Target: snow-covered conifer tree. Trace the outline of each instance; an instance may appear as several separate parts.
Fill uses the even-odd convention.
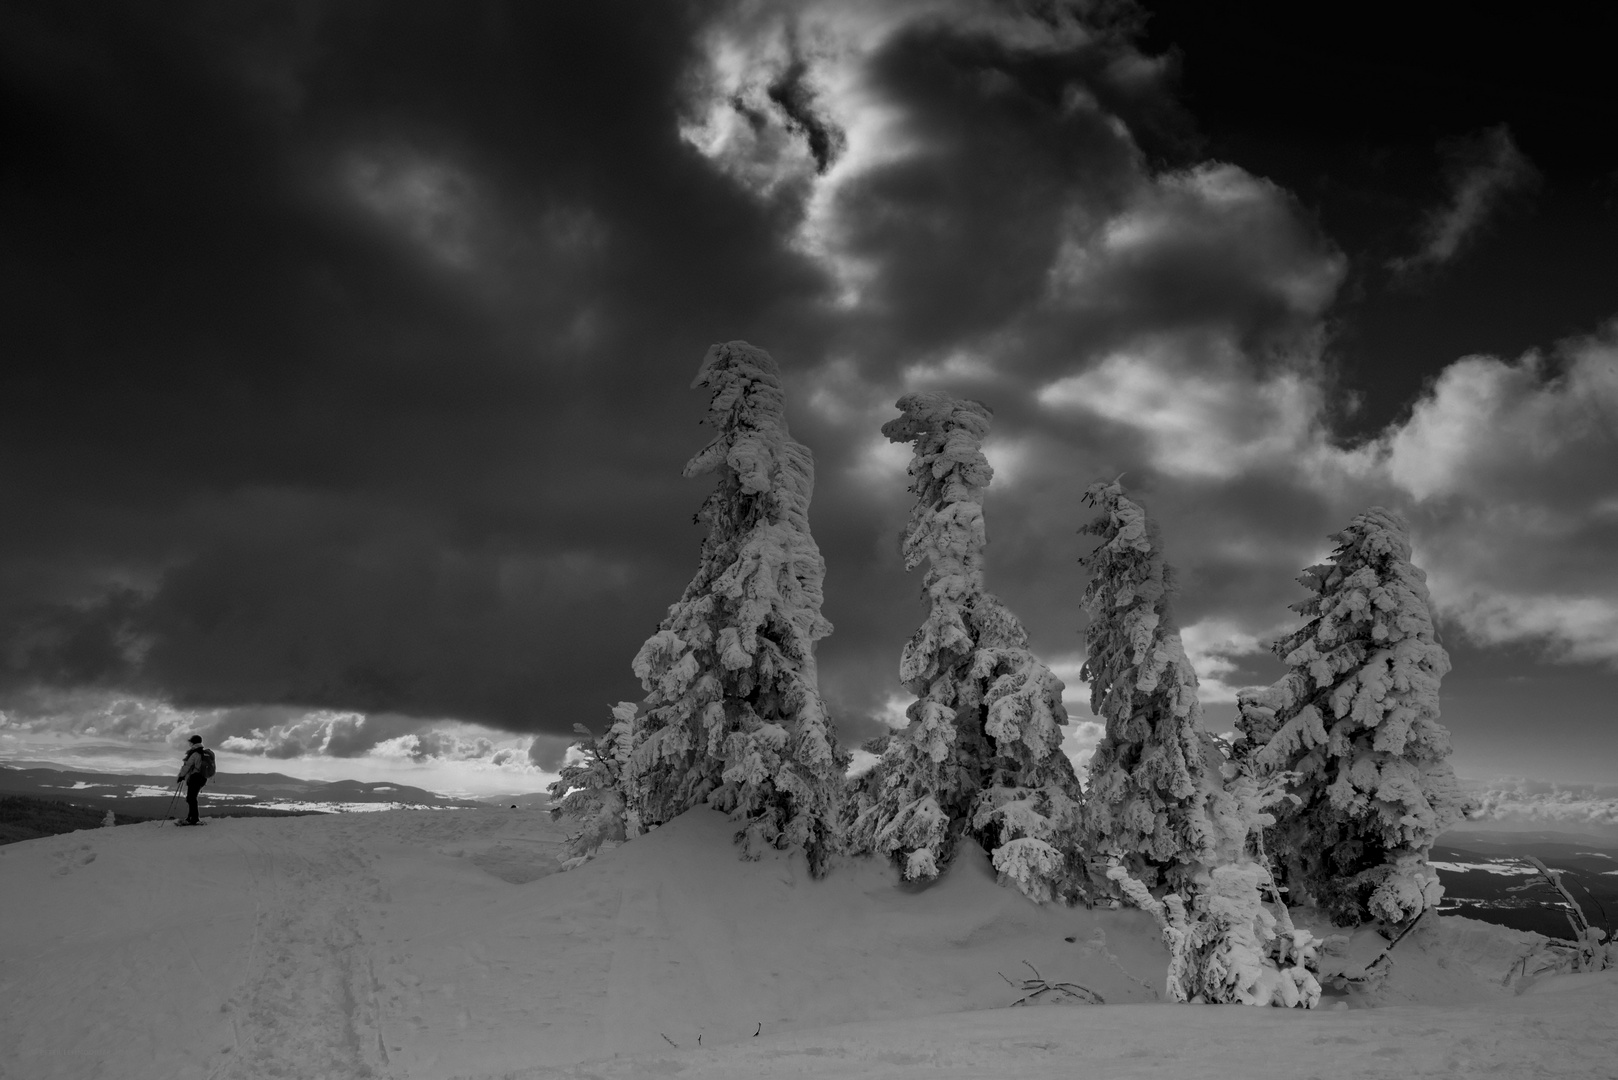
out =
[[[1125,496],[1117,481],[1091,485],[1084,498],[1101,513],[1079,531],[1099,536],[1102,544],[1081,561],[1092,573],[1082,601],[1092,617],[1086,632],[1087,657],[1081,675],[1090,685],[1092,710],[1106,726],[1089,768],[1088,811],[1090,831],[1099,850],[1118,858],[1129,873],[1150,887],[1179,885],[1189,871],[1210,859],[1218,837],[1208,815],[1207,792],[1218,785],[1219,755],[1201,729],[1197,681],[1170,610],[1174,576],[1144,510]]]
[[[765,351],[738,340],[710,348],[692,385],[710,390],[708,417],[716,436],[684,467],[687,478],[715,472],[718,483],[696,517],[708,526],[697,574],[633,662],[646,693],[635,722],[634,747],[623,770],[623,790],[637,827],[652,827],[704,802],[746,821],[737,838],[754,857],[763,846],[802,846],[817,877],[834,845],[843,760],[817,687],[814,645],[832,629],[821,613],[824,564],[809,530],[808,511],[813,485],[813,456],[788,433],[779,368]]]
[[[1331,538],[1338,544],[1330,561],[1307,569],[1299,579],[1313,594],[1292,609],[1309,619],[1304,627],[1276,642],[1274,650],[1292,669],[1273,686],[1240,694],[1238,705],[1246,756],[1257,774],[1285,770],[1298,774],[1290,789],[1299,801],[1268,831],[1269,845],[1293,901],[1315,900],[1340,924],[1356,924],[1370,917],[1402,923],[1437,903],[1443,891],[1426,858],[1436,837],[1460,818],[1465,802],[1448,762],[1449,736],[1439,721],[1439,685],[1450,664],[1437,640],[1424,573],[1412,564],[1408,528],[1400,516],[1378,507],[1358,515],[1346,529]]]
[[[1308,966],[1316,959],[1310,934],[1293,929],[1283,907],[1277,917],[1264,901],[1278,898],[1268,870],[1250,850],[1253,838],[1275,819],[1265,811],[1278,798],[1275,789],[1227,764],[1216,740],[1203,731],[1195,677],[1171,612],[1175,580],[1152,523],[1116,482],[1092,484],[1084,499],[1102,512],[1080,531],[1098,536],[1102,544],[1083,560],[1092,573],[1083,601],[1091,616],[1083,676],[1090,683],[1092,710],[1105,721],[1106,731],[1091,761],[1087,805],[1090,843],[1113,863],[1108,875],[1128,900],[1157,916],[1172,956],[1167,991],[1175,1000],[1314,1006],[1321,990]]]
[[[626,769],[636,740],[638,712],[635,702],[621,702],[612,709],[614,720],[605,734],[597,739],[582,725],[575,725],[575,731],[586,737],[572,748],[580,754],[577,760],[564,763],[558,780],[547,787],[555,801],[550,810],[552,818],[570,818],[579,822],[579,828],[567,837],[569,859],[564,862],[564,869],[583,862],[607,843],[621,842],[641,833],[636,798],[627,788]]]
[[[960,835],[972,835],[990,852],[995,868],[1033,900],[1073,899],[1082,893],[1081,790],[1071,764],[1060,748],[1066,716],[1061,700],[1063,685],[1029,650],[1027,632],[983,583],[985,533],[981,499],[993,473],[980,448],[992,415],[986,405],[937,393],[904,395],[896,405],[903,414],[882,427],[890,441],[914,443],[910,490],[917,498],[902,547],[907,570],[928,562],[924,583],[929,613],[901,655],[900,680],[918,699],[906,710],[911,724],[888,739],[880,762],[860,785],[857,805],[851,806],[850,843],[854,850],[890,855],[900,863],[906,880],[934,878],[951,859]]]

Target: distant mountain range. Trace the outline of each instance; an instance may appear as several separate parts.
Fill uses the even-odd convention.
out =
[[[203,813],[257,812],[345,812],[392,809],[459,809],[502,804],[500,799],[474,801],[447,797],[421,788],[386,782],[371,783],[349,780],[331,782],[311,781],[276,773],[233,773],[218,773],[198,794]],[[80,772],[34,763],[0,765],[0,795],[18,795],[110,809],[130,816],[161,817],[168,811],[176,788],[172,774],[134,775]]]

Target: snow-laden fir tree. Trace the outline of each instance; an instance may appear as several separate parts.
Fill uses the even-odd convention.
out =
[[[811,453],[788,434],[779,368],[767,353],[739,340],[710,348],[692,385],[711,392],[707,419],[717,434],[684,468],[685,477],[716,473],[717,485],[696,516],[708,529],[697,574],[635,658],[633,668],[647,694],[632,716],[614,713],[628,728],[629,754],[617,769],[625,834],[630,837],[703,803],[736,815],[745,825],[736,837],[751,858],[767,847],[801,846],[816,877],[823,873],[834,844],[844,760],[836,750],[834,732],[818,691],[814,645],[832,629],[822,615],[824,563],[810,533],[808,514],[814,475]],[[623,745],[611,740],[596,756],[619,760]],[[610,796],[587,796],[581,807],[611,808]]]
[[[881,428],[890,441],[913,443],[909,490],[916,496],[902,548],[907,570],[928,562],[923,587],[930,611],[903,651],[899,677],[917,700],[908,707],[909,727],[889,737],[881,761],[861,782],[851,811],[850,842],[852,849],[895,857],[908,880],[935,878],[949,861],[962,834],[978,839],[1002,876],[1034,900],[1073,900],[1083,892],[1084,866],[1080,850],[1082,793],[1075,773],[1061,746],[1066,715],[1061,699],[1063,684],[1028,650],[1028,633],[983,583],[983,550],[986,542],[982,498],[993,472],[981,449],[992,415],[985,405],[939,393],[907,394],[896,404],[903,414]]]
[[[1436,837],[1460,818],[1465,802],[1448,762],[1449,736],[1439,721],[1439,685],[1450,664],[1436,637],[1424,573],[1412,564],[1408,528],[1396,513],[1373,507],[1332,538],[1338,544],[1329,562],[1307,569],[1298,580],[1313,594],[1292,609],[1309,620],[1302,628],[1276,642],[1274,649],[1291,670],[1274,685],[1238,695],[1243,752],[1257,774],[1287,771],[1297,775],[1290,789],[1297,801],[1268,832],[1268,844],[1293,903],[1315,901],[1340,924],[1353,925],[1372,917],[1392,922],[1406,922],[1437,902],[1443,891],[1426,858]]]
[[[1107,874],[1127,899],[1158,917],[1172,956],[1166,987],[1173,1000],[1314,1006],[1321,990],[1312,972],[1317,947],[1309,933],[1292,927],[1267,868],[1252,849],[1262,829],[1276,820],[1266,811],[1280,797],[1274,783],[1263,783],[1226,762],[1217,741],[1202,730],[1196,675],[1186,655],[1172,612],[1174,578],[1153,524],[1116,482],[1092,484],[1084,499],[1101,513],[1080,532],[1096,535],[1102,543],[1082,561],[1092,574],[1083,599],[1091,618],[1086,634],[1087,658],[1081,674],[1090,683],[1092,711],[1105,722],[1105,733],[1091,761],[1087,803],[1089,843],[1112,864]]]
[[[554,800],[550,812],[553,819],[570,818],[578,822],[578,828],[566,838],[569,857],[563,864],[566,869],[585,861],[606,844],[618,843],[641,832],[638,809],[630,807],[625,778],[638,728],[637,704],[625,701],[612,708],[613,722],[602,737],[596,737],[583,725],[575,725],[575,731],[586,737],[572,748],[577,758],[563,763],[558,780],[547,787]]]
[[[1091,574],[1082,602],[1091,619],[1086,631],[1087,656],[1081,674],[1090,686],[1091,708],[1106,727],[1089,766],[1088,821],[1094,844],[1150,888],[1175,887],[1210,858],[1217,838],[1208,813],[1208,790],[1218,787],[1220,756],[1202,731],[1196,678],[1172,615],[1173,573],[1144,509],[1126,497],[1120,483],[1093,483],[1083,498],[1101,513],[1079,531],[1097,536],[1102,543],[1081,561]]]

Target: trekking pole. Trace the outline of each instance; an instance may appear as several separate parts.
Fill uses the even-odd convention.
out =
[[[179,782],[177,781],[173,795],[171,797],[171,801],[165,813],[165,817],[162,822],[166,824],[171,817],[173,805],[177,799],[179,788]]]

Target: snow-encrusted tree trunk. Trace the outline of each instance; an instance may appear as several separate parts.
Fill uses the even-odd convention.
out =
[[[1322,992],[1316,975],[1320,942],[1310,931],[1293,928],[1282,906],[1279,918],[1257,899],[1270,880],[1264,866],[1249,859],[1214,867],[1189,895],[1170,890],[1159,897],[1117,863],[1108,872],[1127,900],[1156,917],[1170,954],[1166,983],[1169,999],[1180,1002],[1314,1008]]]
[[[1375,507],[1357,516],[1346,529],[1331,538],[1338,544],[1330,562],[1307,569],[1299,579],[1313,595],[1292,608],[1310,621],[1273,647],[1291,670],[1271,687],[1241,693],[1238,704],[1246,757],[1257,774],[1286,770],[1297,774],[1290,790],[1299,800],[1268,831],[1268,842],[1293,902],[1317,902],[1340,924],[1353,925],[1371,917],[1404,923],[1441,899],[1442,887],[1426,861],[1435,838],[1460,818],[1465,802],[1448,762],[1450,736],[1439,722],[1439,684],[1450,663],[1437,640],[1424,573],[1412,564],[1408,528],[1399,515]]]
[[[1105,722],[1105,733],[1091,761],[1087,809],[1090,844],[1112,863],[1107,875],[1127,899],[1158,917],[1171,955],[1167,992],[1177,1000],[1313,1007],[1321,989],[1308,967],[1315,961],[1315,944],[1307,931],[1294,930],[1282,907],[1278,917],[1265,902],[1278,899],[1267,865],[1253,852],[1253,842],[1275,819],[1266,812],[1278,797],[1274,784],[1266,784],[1228,764],[1216,741],[1202,730],[1196,679],[1171,612],[1175,578],[1144,509],[1126,497],[1117,481],[1091,485],[1084,498],[1101,513],[1080,531],[1098,536],[1102,544],[1082,561],[1092,572],[1083,600],[1091,618],[1086,634],[1087,658],[1081,674],[1090,683],[1092,710]]]
[[[736,837],[750,858],[766,847],[802,846],[814,875],[821,876],[834,846],[844,760],[836,749],[834,731],[818,691],[814,647],[832,629],[822,615],[824,563],[809,531],[808,511],[813,485],[813,456],[788,434],[779,368],[769,354],[740,340],[710,347],[692,385],[711,391],[707,422],[717,430],[713,440],[684,467],[687,478],[714,472],[718,482],[696,517],[708,526],[697,574],[635,658],[633,667],[647,694],[632,720],[632,746],[618,781],[628,835],[664,822],[703,802],[735,815],[746,824]]]
[[[1074,899],[1083,892],[1081,788],[1071,764],[1060,748],[1067,715],[1061,701],[1063,685],[1028,649],[1028,633],[983,583],[983,550],[986,542],[981,499],[993,473],[980,448],[992,415],[986,405],[937,393],[904,395],[896,405],[903,414],[881,428],[890,441],[913,443],[910,491],[917,496],[902,548],[907,570],[928,562],[924,588],[929,615],[902,652],[900,680],[918,699],[907,709],[910,725],[889,737],[882,759],[860,786],[849,829],[851,848],[895,857],[909,880],[934,878],[951,859],[960,836],[971,835],[985,847],[1003,878],[1037,901]]]

